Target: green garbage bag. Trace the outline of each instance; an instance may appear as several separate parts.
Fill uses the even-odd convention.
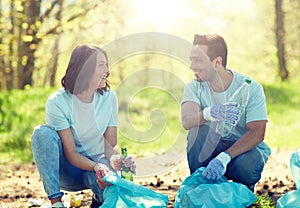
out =
[[[111,174],[111,175],[104,177],[103,180],[109,183],[114,184],[105,188],[103,193],[104,203],[99,207],[104,208],[162,208],[168,206],[168,196],[156,192],[141,185],[136,184],[130,181],[123,179],[116,174]]]
[[[219,208],[241,208],[250,206],[257,199],[256,195],[251,192],[245,185],[238,183],[233,182],[229,182],[224,176],[218,180],[208,180],[201,175],[205,168],[202,167],[197,169],[194,173],[185,179],[185,180],[179,188],[175,200],[175,208],[212,208],[210,207]]]

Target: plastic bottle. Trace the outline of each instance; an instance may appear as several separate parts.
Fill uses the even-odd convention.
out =
[[[237,102],[239,105],[238,110],[239,108],[239,114],[242,115],[248,102],[249,97],[251,80],[249,79],[245,79],[245,80],[243,83],[235,92],[229,99],[229,102]],[[222,122],[217,122],[216,129],[216,133],[220,134],[223,137],[230,137],[232,133],[232,132],[235,128],[239,120],[238,120],[233,124]]]
[[[124,179],[131,181],[133,181],[133,175],[130,169],[130,167],[126,167],[124,163],[123,162],[121,169],[121,177]],[[125,147],[121,148],[121,150],[122,156],[126,157],[127,155],[127,149],[128,148]]]
[[[293,153],[290,159],[290,166],[292,174],[297,190],[300,190],[300,148],[295,152]]]

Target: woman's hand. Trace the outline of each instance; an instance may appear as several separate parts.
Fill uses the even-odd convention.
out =
[[[95,168],[94,166],[94,170],[96,173],[97,182],[100,189],[104,190],[106,186],[110,186],[112,184],[105,182],[102,178],[106,176],[107,176],[110,171],[108,167],[105,165],[100,163],[96,163]]]
[[[132,173],[136,174],[136,166],[134,162],[132,157],[130,156],[125,157],[123,158],[123,162],[126,167],[129,167]]]
[[[121,170],[122,163],[123,159],[123,156],[119,154],[115,154],[111,156],[110,159],[110,163],[111,167],[115,169],[116,170]]]
[[[110,163],[112,167],[116,170],[121,170],[122,164],[123,162],[125,166],[130,168],[130,169],[135,175],[136,171],[136,165],[135,165],[132,157],[131,156],[123,157],[123,156],[119,154],[114,154],[116,155],[112,155],[110,159]]]

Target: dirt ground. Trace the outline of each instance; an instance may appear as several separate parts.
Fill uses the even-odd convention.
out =
[[[46,207],[49,202],[47,199],[38,173],[35,164],[19,165],[13,165],[2,163],[0,166],[0,208],[13,208],[33,207],[33,203],[28,202],[33,199],[36,200],[44,199],[42,207]],[[294,150],[285,150],[279,151],[273,150],[272,154],[263,172],[262,177],[255,189],[255,194],[270,196],[274,203],[280,197],[287,192],[296,189],[292,178],[289,163],[290,157]],[[166,194],[169,198],[169,203],[168,207],[173,207],[174,200],[178,188],[183,181],[189,174],[186,160],[183,160],[167,172],[159,175],[141,178],[135,178],[135,183],[141,184],[158,192]],[[83,195],[83,199],[80,207],[85,208],[90,206],[92,193],[88,189],[77,194]]]

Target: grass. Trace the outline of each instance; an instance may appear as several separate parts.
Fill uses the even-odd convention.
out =
[[[45,118],[44,106],[47,98],[50,94],[53,89],[48,88],[38,89],[34,89],[27,87],[24,91],[18,90],[13,90],[9,92],[5,91],[0,93],[0,158],[2,162],[10,161],[11,162],[31,162],[32,158],[30,146],[31,144],[31,134],[33,130],[34,126],[40,123],[44,123]]]
[[[138,93],[125,105],[121,105],[119,116],[119,138],[120,146],[129,146],[129,150],[134,151],[134,154],[145,156],[155,154],[161,154],[170,149],[176,141],[186,139],[180,138],[181,132],[183,132],[180,121],[180,109],[178,101],[168,92],[155,88],[146,88]],[[121,96],[119,99],[121,103],[126,103],[127,101]],[[183,147],[182,151],[185,151]]]
[[[298,81],[287,83],[279,83],[272,85],[268,85],[264,86],[265,93],[267,98],[267,104],[269,120],[267,127],[266,138],[266,142],[274,149],[292,149],[300,147],[300,137],[297,131],[299,131],[300,121],[298,118],[300,117],[300,100],[298,84],[300,82]]]
[[[274,203],[271,199],[270,197],[266,196],[264,196],[260,195],[259,197],[258,195],[258,198],[253,204],[251,207],[252,208],[275,208],[275,204]]]

